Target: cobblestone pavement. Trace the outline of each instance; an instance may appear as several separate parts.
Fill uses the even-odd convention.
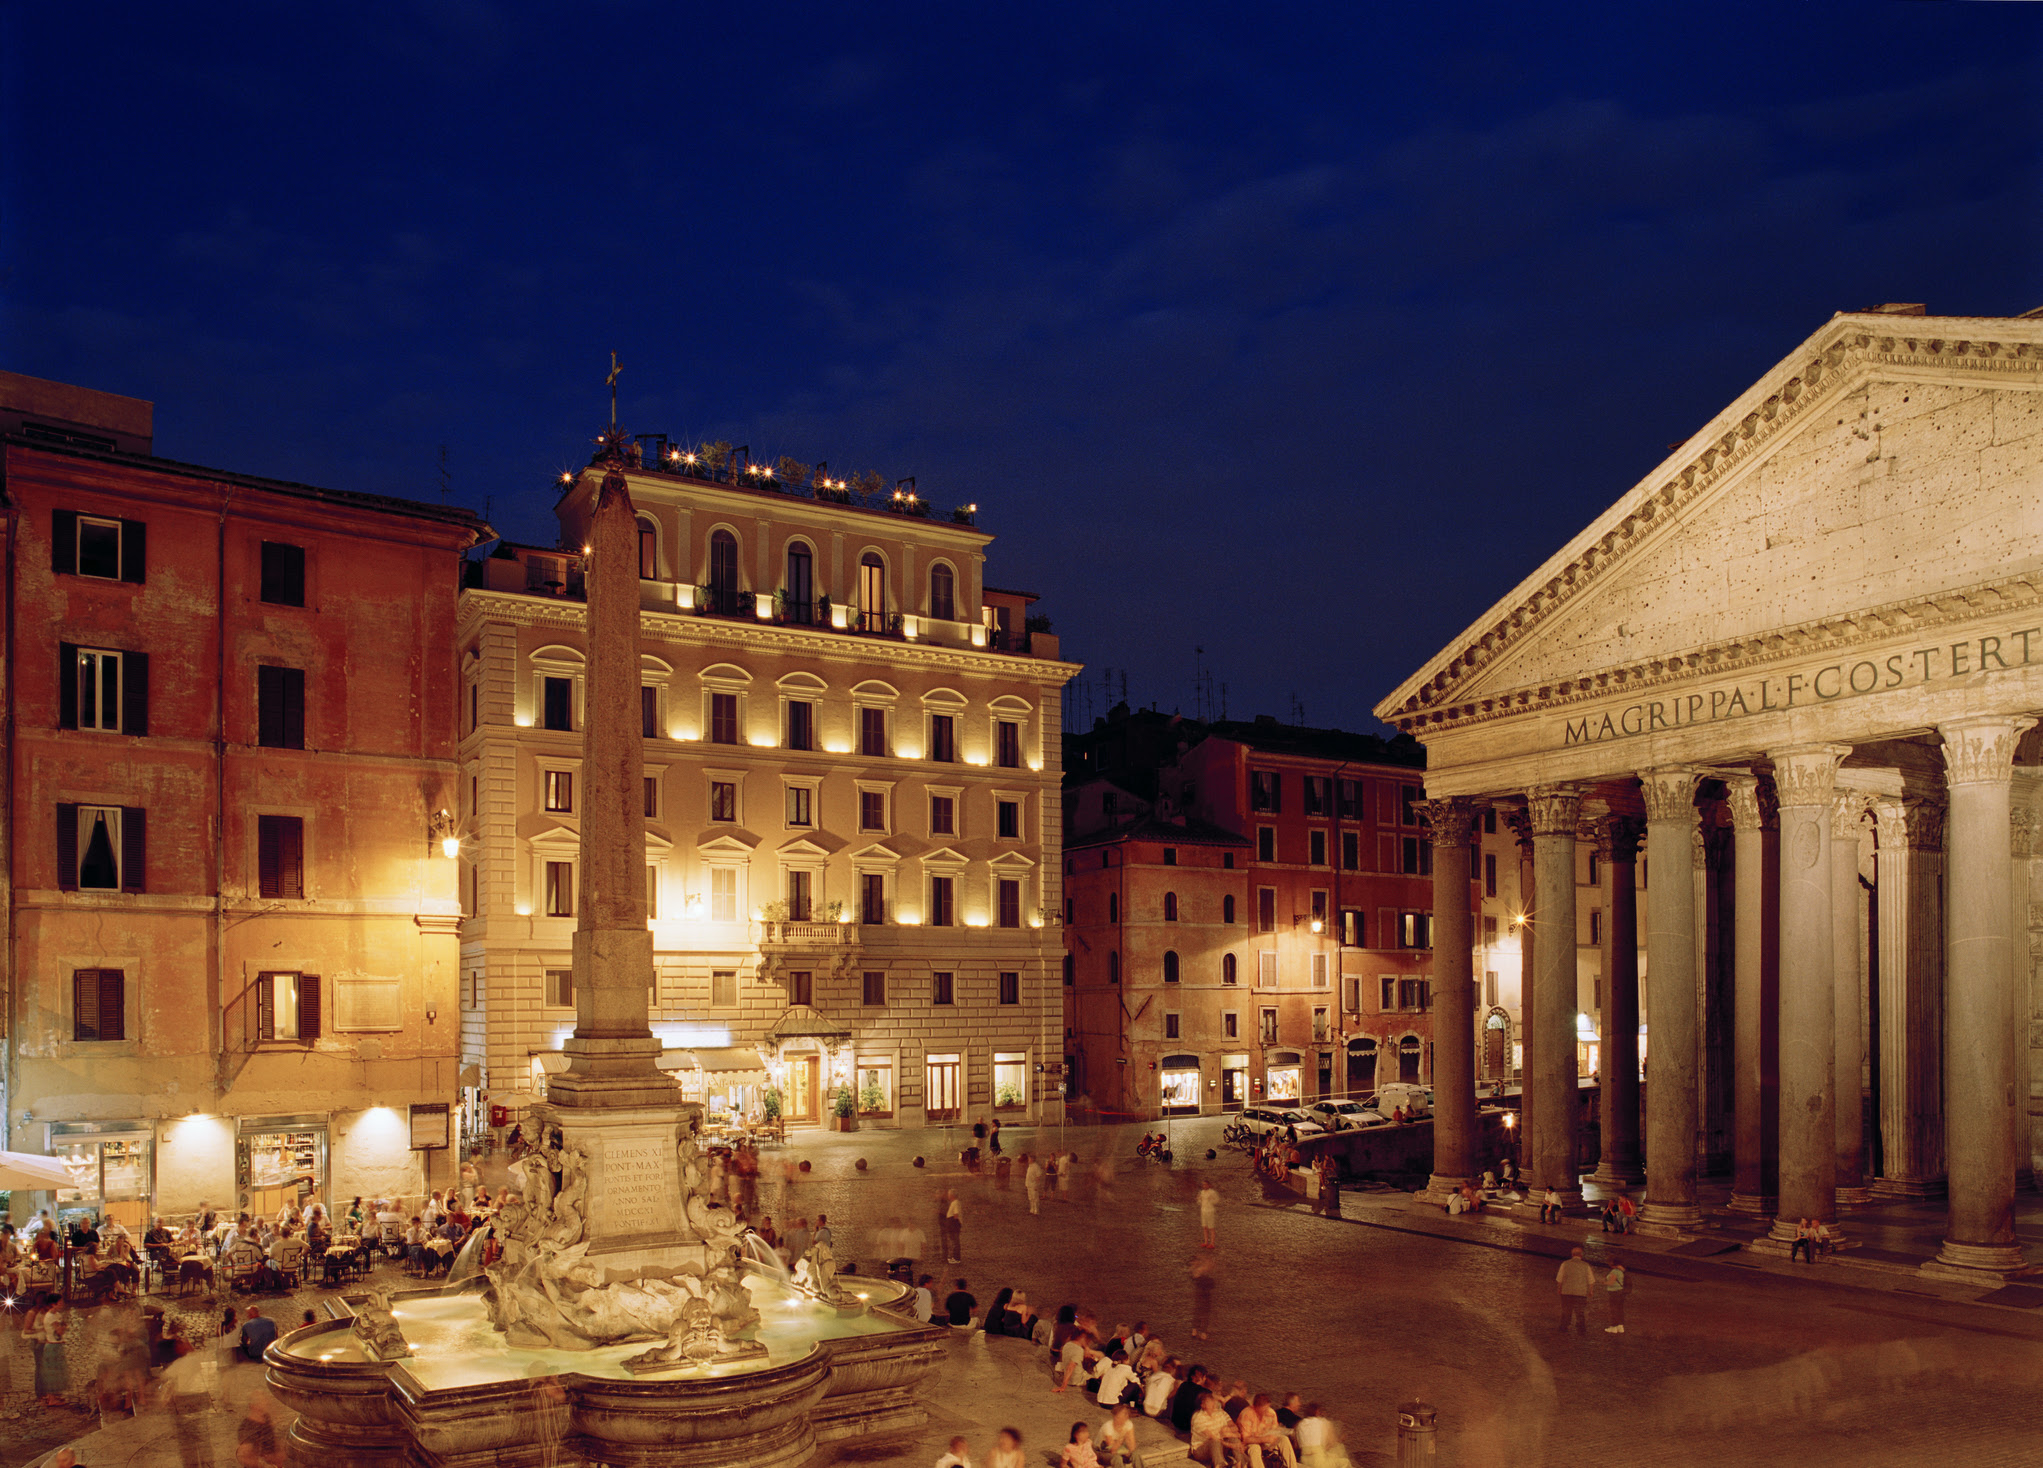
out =
[[[1843,1271],[1749,1267],[1665,1252],[1669,1245],[1642,1240],[1624,1250],[1634,1280],[1627,1333],[1608,1335],[1597,1299],[1586,1338],[1559,1334],[1554,1261],[1586,1227],[1579,1218],[1556,1230],[1494,1223],[1456,1234],[1440,1216],[1392,1195],[1348,1193],[1338,1220],[1266,1192],[1237,1152],[1205,1162],[1218,1122],[1175,1123],[1175,1164],[1138,1163],[1133,1127],[1003,1132],[1007,1154],[1069,1146],[1081,1156],[1080,1178],[1029,1216],[1018,1168],[1008,1188],[960,1169],[958,1132],[820,1134],[768,1153],[758,1202],[781,1225],[793,1214],[829,1213],[841,1251],[875,1268],[875,1231],[896,1217],[924,1229],[932,1243],[922,1267],[945,1284],[962,1275],[983,1304],[1001,1286],[1023,1287],[1040,1306],[1083,1300],[1107,1322],[1144,1320],[1173,1347],[1259,1389],[1299,1390],[1340,1420],[1359,1464],[1394,1462],[1396,1404],[1417,1396],[1439,1409],[1441,1464],[1917,1464],[1944,1456],[1970,1465],[2043,1463],[2043,1411],[2031,1386],[2043,1368],[2043,1314],[1951,1299],[1900,1276],[1880,1289],[1845,1283]],[[1003,1422],[1024,1428],[1035,1464],[1075,1421],[1100,1415],[1049,1393],[1042,1355],[1019,1343],[960,1336],[930,1392],[931,1424],[915,1441],[841,1450],[840,1461],[930,1464],[957,1431],[981,1454]],[[1189,1266],[1197,1251],[1196,1189],[1210,1175],[1223,1193],[1212,1340],[1191,1340]],[[0,1422],[0,1462],[24,1464],[79,1430],[83,1417],[30,1410],[20,1423]],[[134,1424],[81,1456],[88,1465],[174,1463],[167,1436]],[[966,1206],[961,1265],[936,1259],[936,1195],[955,1186]],[[85,1319],[72,1338],[73,1379],[82,1394],[106,1331],[100,1319]],[[9,1336],[9,1377],[25,1393],[31,1361]],[[274,1302],[287,1324],[324,1293],[315,1290]],[[1115,1164],[1111,1183],[1100,1188],[1089,1167],[1104,1154]],[[812,1170],[786,1179],[782,1168],[806,1159]]]

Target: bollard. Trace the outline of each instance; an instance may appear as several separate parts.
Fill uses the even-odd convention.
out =
[[[1435,1463],[1436,1427],[1437,1410],[1428,1404],[1416,1400],[1401,1404],[1398,1410],[1398,1468],[1432,1468]]]

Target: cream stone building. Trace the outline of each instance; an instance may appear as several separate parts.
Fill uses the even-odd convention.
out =
[[[983,585],[985,534],[970,506],[941,517],[910,492],[863,494],[821,476],[790,483],[731,464],[685,463],[653,439],[627,478],[640,519],[641,653],[650,922],[657,952],[652,1024],[686,1096],[718,1116],[758,1114],[771,1090],[793,1126],[831,1123],[835,1098],[849,1090],[861,1125],[914,1126],[979,1118],[1042,1121],[1061,1117],[1060,689],[1074,672],[1025,596]],[[585,633],[578,553],[597,473],[571,477],[558,507],[566,550],[504,546],[471,569],[458,624],[464,705],[464,1100],[471,1131],[537,1098],[575,1021],[570,960],[577,853]]]
[[[1645,1218],[1673,1230],[1698,1223],[1697,1161],[1709,1161],[1711,1108],[1725,1113],[1735,1207],[1773,1216],[1777,1241],[1803,1216],[1829,1220],[1870,1193],[1949,1196],[1949,1227],[1934,1272],[1996,1278],[2025,1267],[2011,1216],[2016,1179],[2033,1165],[2043,908],[2033,902],[2033,839],[2043,752],[2043,319],[1933,317],[1896,305],[1833,317],[1384,701],[1378,714],[1426,743],[1435,841],[1458,845],[1485,806],[1520,824],[1533,854],[1526,1011],[1526,1170],[1535,1182],[1572,1187],[1574,1110],[1562,1100],[1576,1059],[1576,956],[1544,935],[1575,930],[1578,846],[1593,835],[1610,851],[1612,924],[1632,926],[1634,873],[1654,874],[1643,981],[1654,991],[1648,1065]],[[1634,977],[1610,972],[1603,1073],[1619,1080]],[[1462,1172],[1458,1085],[1445,1101],[1436,1173]],[[1442,963],[1465,914],[1436,914]]]

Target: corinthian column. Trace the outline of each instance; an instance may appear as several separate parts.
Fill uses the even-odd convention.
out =
[[[1860,893],[1860,841],[1866,806],[1864,797],[1841,791],[1833,798],[1830,859],[1833,975],[1833,1063],[1836,1133],[1835,1190],[1838,1204],[1865,1203],[1869,1197],[1864,1178],[1864,1018],[1862,998],[1862,907]]]
[[[1734,1100],[1734,1179],[1730,1207],[1737,1211],[1769,1217],[1777,1204],[1778,1064],[1778,834],[1772,787],[1751,774],[1725,776],[1733,830],[1734,856],[1734,1001],[1735,1023]]]
[[[1790,1244],[1800,1219],[1835,1220],[1836,1130],[1832,1063],[1834,1036],[1834,972],[1829,857],[1831,807],[1836,769],[1849,748],[1841,745],[1811,745],[1776,752],[1773,758],[1781,824],[1780,897],[1780,1034],[1781,1038],[1779,1211],[1770,1236]]]
[[[1536,915],[1537,903],[1533,836],[1529,808],[1505,809],[1503,819],[1515,837],[1518,862],[1518,888],[1521,910],[1514,919],[1520,954],[1519,1012],[1515,1039],[1522,1046],[1525,1059],[1518,1067],[1520,1110],[1518,1120],[1519,1165],[1522,1171],[1529,1153],[1530,1127],[1534,1109],[1529,1067],[1532,1050],[1528,1035],[1531,1023],[1533,995],[1536,987]],[[1506,1054],[1507,1076],[1513,1068],[1511,1053]]]
[[[1641,1157],[1639,1077],[1639,991],[1636,859],[1644,828],[1634,816],[1610,815],[1596,825],[1597,849],[1609,875],[1609,894],[1604,913],[1604,1023],[1600,1090],[1602,1147],[1595,1179],[1602,1186],[1627,1188],[1646,1179]]]
[[[1553,1187],[1566,1201],[1579,1202],[1581,1195],[1575,1168],[1577,1122],[1580,1100],[1576,1040],[1578,1005],[1575,884],[1575,831],[1580,812],[1580,794],[1570,786],[1547,786],[1528,792],[1528,810],[1533,834],[1537,924],[1541,932],[1526,1025],[1527,1066],[1526,1177],[1532,1188]]]
[[[1931,801],[1882,798],[1874,803],[1877,822],[1876,889],[1879,917],[1881,1175],[1871,1183],[1874,1195],[1923,1199],[1942,1190],[1942,1078],[1943,1015],[1942,884],[1944,807]]]
[[[1432,1176],[1422,1197],[1444,1204],[1450,1195],[1474,1176],[1475,1111],[1474,1017],[1469,854],[1473,807],[1465,798],[1429,800],[1425,805],[1433,846],[1433,969],[1434,1099]]]
[[[1945,1053],[1946,1140],[1949,1171],[1949,1219],[1943,1246],[1927,1271],[1963,1278],[2002,1278],[2025,1267],[2013,1223],[2016,1117],[2016,1004],[2008,893],[2012,880],[2010,829],[2012,760],[2018,739],[2034,720],[1981,715],[1941,725],[1949,800],[1949,905],[1946,924],[1947,1017]]]
[[[1652,886],[1648,907],[1647,976],[1651,1031],[1646,1201],[1641,1215],[1643,1223],[1678,1229],[1701,1223],[1695,1188],[1699,1057],[1697,964],[1694,885],[1691,877],[1697,816],[1694,800],[1700,772],[1685,767],[1649,771],[1640,776],[1647,817],[1646,834],[1648,865],[1664,876]]]

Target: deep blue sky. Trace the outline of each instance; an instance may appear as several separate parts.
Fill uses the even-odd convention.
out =
[[[1193,711],[1194,645],[1228,689],[1228,708],[1369,728],[1372,703],[1835,310],[1910,299],[1947,313],[2007,314],[2043,303],[2043,191],[2037,169],[2043,18],[2038,6],[1895,4],[1658,7],[532,5],[443,0],[405,7],[11,5],[0,12],[0,366],[154,399],[162,454],[337,487],[432,498],[444,442],[457,495],[516,538],[552,540],[550,476],[582,456],[604,413],[607,352],[621,353],[626,424],[917,479],[940,508],[975,499],[995,542],[989,580],[1037,591],[1076,658],[1123,670],[1132,700]]]

